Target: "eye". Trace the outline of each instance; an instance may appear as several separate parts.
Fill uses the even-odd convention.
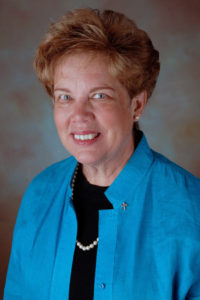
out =
[[[55,97],[55,102],[58,102],[63,103],[68,102],[71,98],[72,97],[67,94],[60,94],[56,96]]]
[[[96,99],[105,99],[106,98],[106,94],[102,93],[97,93],[93,95],[93,98]]]
[[[66,94],[63,94],[59,96],[59,99],[63,101],[66,101],[71,99],[71,97],[70,96]]]

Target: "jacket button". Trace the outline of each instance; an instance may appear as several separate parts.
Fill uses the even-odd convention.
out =
[[[105,283],[101,283],[100,285],[99,283],[99,287],[102,289],[103,289],[107,286],[106,285]]]

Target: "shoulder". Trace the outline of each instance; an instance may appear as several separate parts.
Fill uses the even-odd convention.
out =
[[[159,182],[163,182],[166,186],[166,184],[170,184],[171,187],[182,188],[186,188],[192,191],[194,189],[198,189],[200,192],[200,179],[167,158],[161,154],[157,152],[152,150],[152,151],[154,158],[153,168],[152,170],[155,176]]]
[[[67,184],[70,180],[77,162],[75,158],[71,156],[70,157],[66,159],[51,165],[45,169],[34,178],[33,179],[30,183],[25,193],[24,198],[28,194],[29,198],[36,196],[42,195],[44,192],[49,194],[53,192],[56,192],[65,180]]]
[[[64,160],[53,164],[45,169],[40,173],[31,181],[26,190],[20,206],[20,211],[32,211],[42,206],[46,206],[50,205],[50,203],[56,199],[59,191],[63,185],[67,188],[69,185],[74,170],[77,162],[74,157],[70,157]]]
[[[69,177],[70,180],[70,175],[72,174],[77,162],[76,161],[74,157],[70,156],[68,158],[58,162],[51,165],[45,169],[40,173],[34,177],[30,184],[29,183],[28,189],[40,187],[40,189],[43,185],[50,184],[56,185],[60,183],[65,178]]]
[[[163,155],[157,152],[150,148],[145,136],[141,131],[142,137],[135,152],[133,156],[136,155],[132,162],[138,165],[140,169],[142,168],[147,171],[144,177],[147,181],[151,180],[151,181],[156,183],[158,187],[160,186],[164,190],[172,188],[179,189],[185,188],[190,189],[200,189],[200,179],[195,176],[186,170],[170,160]]]
[[[198,248],[199,250],[200,230],[200,179],[193,175],[189,172],[168,159],[164,156],[148,148],[148,155],[152,158],[150,166],[146,172],[137,191],[141,200],[143,195],[145,206],[145,212],[149,222],[152,222],[153,233],[156,241],[159,240],[164,246],[167,241],[171,243],[172,239],[176,242],[181,241],[181,243],[190,243],[198,241]]]
[[[190,231],[189,236],[191,233],[191,228],[193,228],[193,233],[196,229],[199,235],[200,221],[199,222],[200,209],[200,179],[193,175],[189,172],[171,161],[162,155],[154,151],[153,150],[154,160],[151,171],[152,189],[154,194],[157,201],[157,209],[164,214],[167,220],[168,227],[170,225],[169,220],[176,220],[175,222],[180,225],[180,224],[184,225],[179,228],[186,228]]]
[[[68,158],[61,161],[55,163],[51,165],[45,169],[35,177],[32,181],[34,183],[45,181],[48,179],[53,179],[51,180],[58,178],[58,173],[61,177],[66,175],[66,173],[70,173],[76,164],[76,161],[74,157],[72,156],[68,157]]]

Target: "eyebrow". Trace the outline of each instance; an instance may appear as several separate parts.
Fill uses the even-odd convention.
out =
[[[100,87],[96,87],[90,90],[90,92],[93,92],[97,90],[109,90],[107,89],[114,91],[115,91],[115,89],[109,86],[98,86]]]
[[[54,89],[54,92],[58,91],[69,92],[71,91],[65,88],[58,88],[60,87]]]

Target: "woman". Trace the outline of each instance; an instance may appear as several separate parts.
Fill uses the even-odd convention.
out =
[[[39,47],[34,62],[37,75],[53,100],[55,121],[59,136],[65,148],[73,155],[69,158],[49,167],[36,177],[29,186],[23,199],[16,224],[4,296],[4,300],[11,299],[90,299],[139,300],[200,299],[200,223],[199,180],[162,156],[150,149],[143,133],[139,131],[137,123],[155,86],[159,71],[159,55],[146,33],[138,28],[135,23],[123,15],[112,11],[105,11],[101,13],[97,10],[79,9],[68,13],[59,21],[51,25],[49,32]]]

